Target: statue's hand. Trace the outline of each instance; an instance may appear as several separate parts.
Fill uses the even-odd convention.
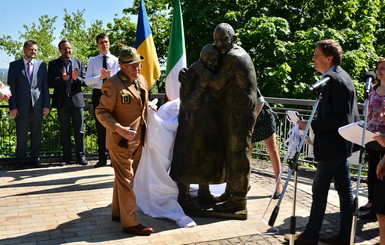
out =
[[[188,79],[189,78],[188,73],[188,68],[182,68],[179,73],[178,78],[179,82],[181,83],[185,83]]]
[[[193,63],[190,67],[190,69],[191,69],[197,74],[203,73],[206,69],[207,70],[204,65],[202,61],[199,60],[199,61]]]

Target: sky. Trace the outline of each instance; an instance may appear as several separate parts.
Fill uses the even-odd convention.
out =
[[[39,16],[48,15],[49,18],[57,17],[54,27],[56,28],[55,38],[59,41],[60,32],[63,28],[64,9],[67,9],[67,13],[78,12],[76,11],[85,9],[83,17],[86,21],[86,26],[88,27],[96,20],[102,20],[105,28],[107,23],[112,23],[114,18],[119,18],[123,17],[122,9],[132,7],[133,3],[133,0],[114,0],[110,1],[100,0],[67,0],[63,1],[51,0],[37,0],[33,1],[21,0],[2,0],[2,6],[0,10],[0,38],[4,35],[11,36],[13,40],[17,40],[20,36],[19,31],[23,33],[25,32],[23,25],[31,26],[34,23],[38,23]],[[4,51],[0,50],[0,68],[8,68],[10,62],[14,60],[13,58],[8,56]],[[136,23],[136,16],[132,16],[131,20]],[[18,40],[23,43],[25,40]]]

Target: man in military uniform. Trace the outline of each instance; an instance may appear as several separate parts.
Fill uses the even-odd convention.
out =
[[[106,129],[106,145],[109,150],[110,158],[113,163],[115,175],[112,205],[112,221],[119,221],[123,227],[123,232],[138,235],[149,235],[153,232],[152,228],[141,225],[135,212],[136,208],[136,201],[133,189],[133,179],[141,157],[144,136],[146,125],[146,110],[148,102],[148,92],[146,89],[146,80],[141,74],[141,62],[145,58],[138,54],[136,49],[131,47],[125,47],[120,51],[119,58],[120,71],[110,78],[105,81],[102,87],[102,95],[99,104],[96,109],[96,114],[97,118]]]

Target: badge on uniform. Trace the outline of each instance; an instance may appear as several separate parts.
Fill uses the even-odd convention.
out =
[[[121,98],[122,104],[130,104],[130,98],[129,94],[121,94]]]

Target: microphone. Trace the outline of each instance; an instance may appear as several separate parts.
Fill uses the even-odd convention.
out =
[[[367,73],[366,71],[365,78],[365,82],[364,91],[366,95],[369,94],[372,88],[372,84],[373,80],[377,79],[376,78],[376,74],[372,71],[368,71]]]
[[[336,79],[336,74],[335,72],[331,72],[327,74],[326,74],[324,78],[321,80],[315,83],[308,88],[309,91],[312,92],[319,92],[323,87],[327,83],[332,80]]]

